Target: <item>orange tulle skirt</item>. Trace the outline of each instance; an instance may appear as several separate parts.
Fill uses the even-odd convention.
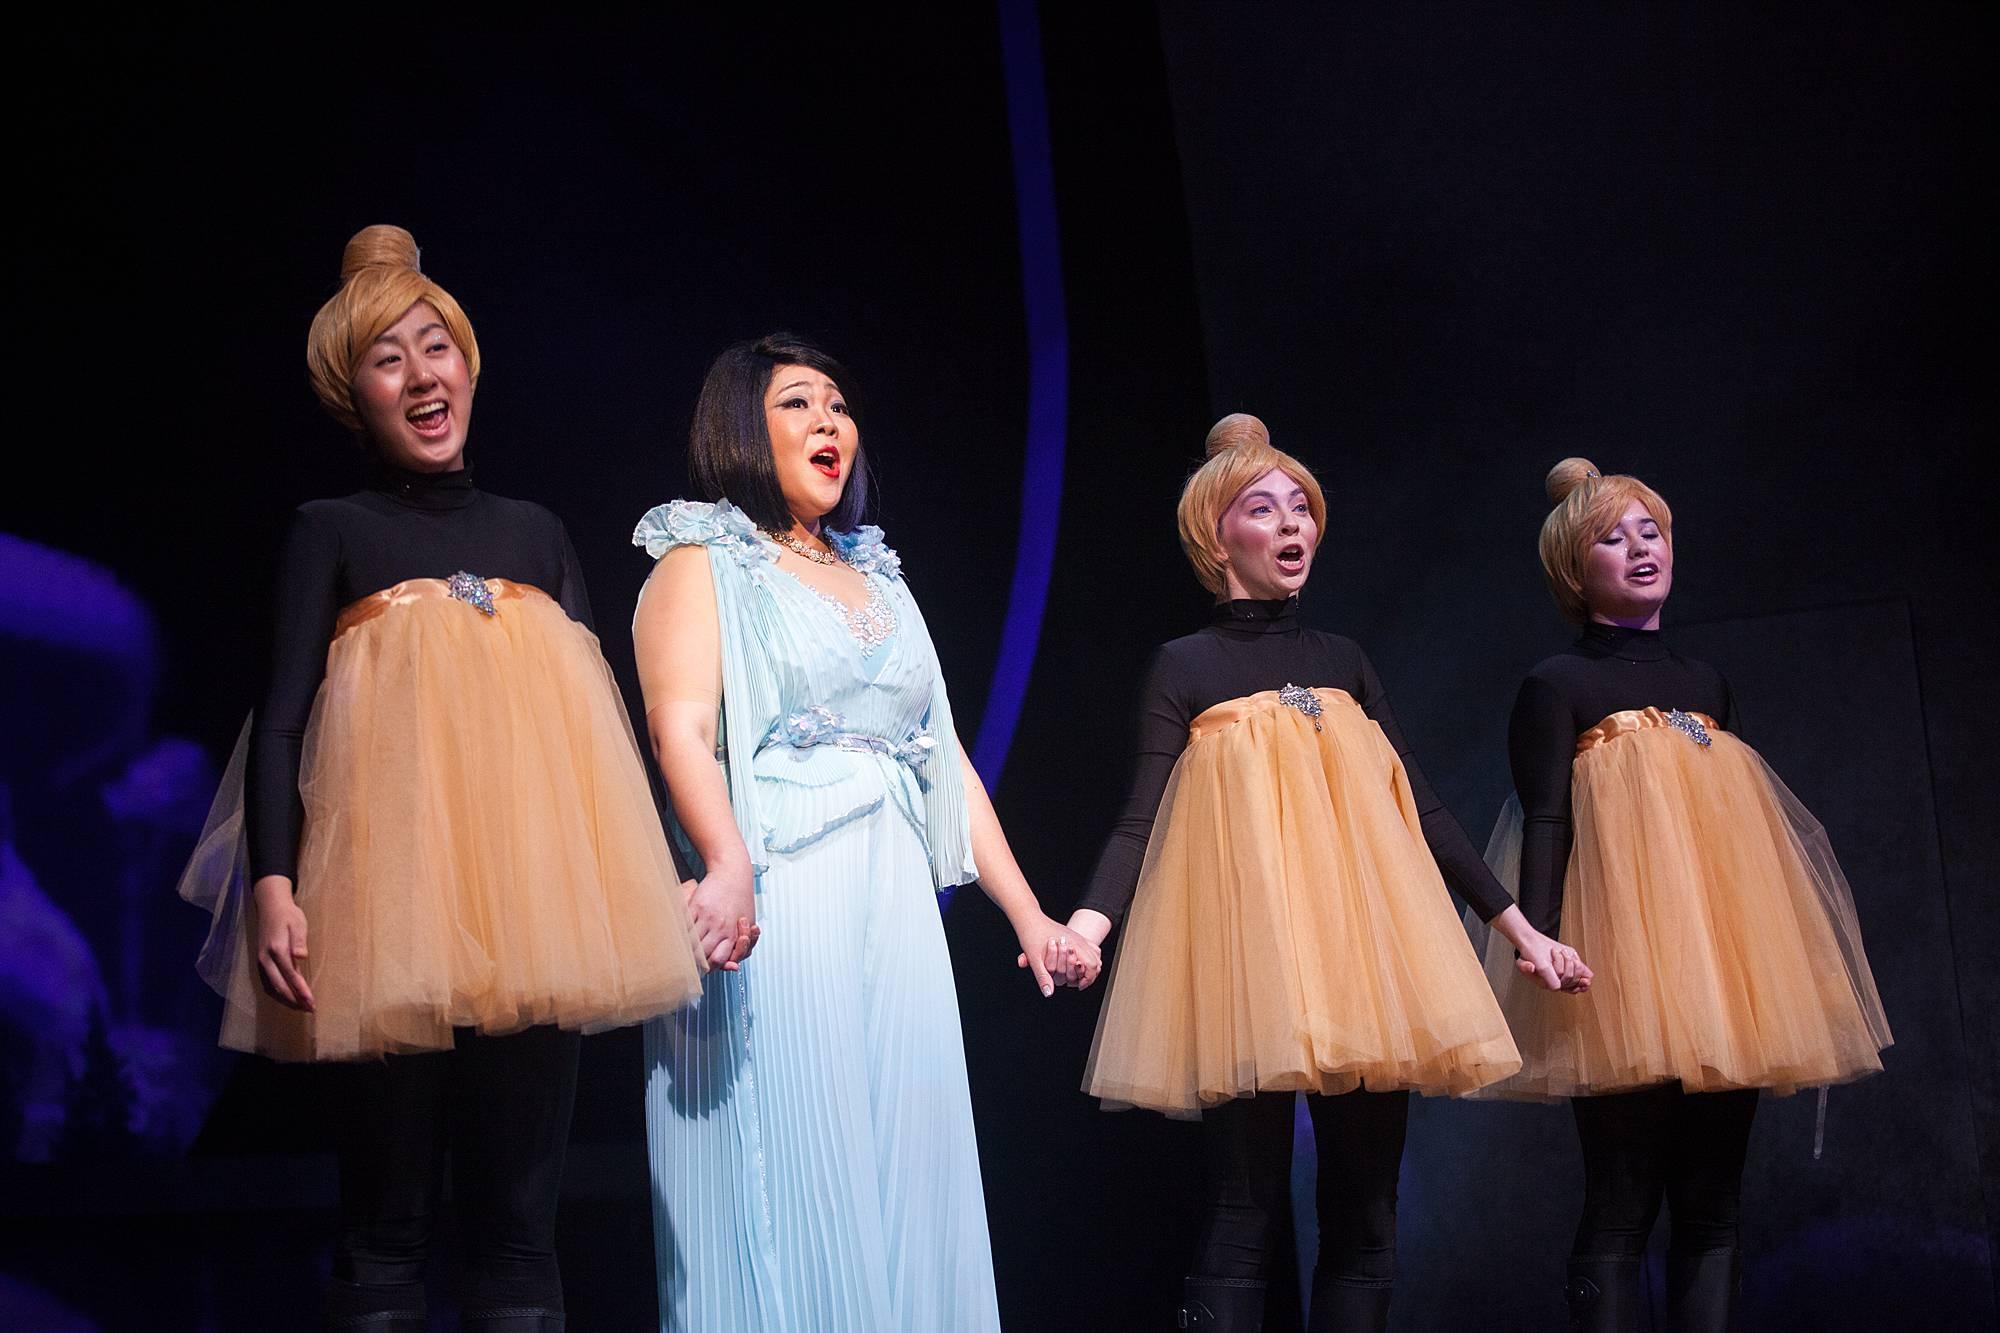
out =
[[[1847,1081],[1877,1072],[1892,1037],[1864,952],[1850,890],[1819,824],[1752,749],[1701,715],[1690,715],[1712,742],[1704,747],[1656,708],[1616,713],[1580,737],[1572,776],[1574,841],[1566,877],[1560,935],[1594,970],[1592,989],[1580,998],[1544,992],[1518,976],[1505,940],[1490,941],[1486,969],[1523,1052],[1522,1073],[1491,1092],[1503,1096],[1546,1097],[1611,1092],[1677,1079],[1688,1092],[1767,1087],[1778,1093]],[[1489,861],[1510,886],[1518,881],[1519,811],[1514,806],[1489,847]]]
[[[295,896],[308,921],[307,976],[317,1011],[306,1015],[271,1000],[260,984],[241,880],[239,765],[233,772],[181,891],[218,912],[203,971],[226,997],[221,1044],[288,1060],[337,1060],[449,1048],[459,1026],[497,1035],[545,1023],[586,1031],[633,1023],[682,1005],[698,992],[700,970],[681,891],[623,703],[593,635],[537,588],[489,579],[497,615],[452,598],[441,579],[405,581],[352,604],[341,613],[305,738],[299,785],[305,812]],[[233,877],[233,892],[208,887]]]
[[[1292,1090],[1334,1095],[1358,1088],[1461,1094],[1508,1076],[1520,1066],[1513,1042],[1425,843],[1406,774],[1379,727],[1343,691],[1319,688],[1317,720],[1274,690],[1220,704],[1199,716],[1163,796],[1093,1045],[1083,1087],[1110,1107],[1141,1106],[1184,1117],[1242,1094]]]

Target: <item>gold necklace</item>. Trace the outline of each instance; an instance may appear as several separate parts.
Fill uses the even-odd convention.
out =
[[[815,563],[829,566],[846,564],[845,560],[837,551],[830,549],[824,552],[814,549],[789,533],[779,533],[765,528],[763,533],[773,541],[793,551],[799,555]]]

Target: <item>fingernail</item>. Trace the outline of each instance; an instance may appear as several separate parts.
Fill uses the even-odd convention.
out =
[[[1046,985],[1042,988],[1042,992],[1046,998],[1052,996],[1053,990],[1053,985]]]

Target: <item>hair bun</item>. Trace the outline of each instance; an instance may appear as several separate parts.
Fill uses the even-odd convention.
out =
[[[380,266],[419,271],[420,250],[412,234],[404,228],[389,224],[378,224],[363,228],[348,241],[343,254],[341,280],[346,283],[365,268]]]
[[[1601,477],[1601,471],[1588,459],[1580,457],[1569,457],[1558,462],[1548,473],[1545,482],[1546,493],[1553,504],[1560,504],[1573,492],[1587,480]]]
[[[1232,413],[1219,420],[1208,433],[1205,446],[1205,456],[1211,459],[1226,451],[1242,447],[1269,447],[1270,440],[1269,431],[1260,419],[1247,413]]]

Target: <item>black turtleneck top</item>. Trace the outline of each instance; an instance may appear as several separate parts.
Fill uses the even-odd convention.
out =
[[[1510,765],[1524,820],[1520,872],[1520,906],[1532,926],[1553,937],[1560,922],[1564,884],[1572,844],[1571,781],[1577,738],[1615,712],[1653,707],[1706,713],[1732,734],[1738,730],[1737,715],[1727,682],[1712,665],[1679,656],[1667,647],[1657,632],[1592,623],[1569,649],[1537,664],[1523,681],[1509,723]]]
[[[1419,810],[1424,838],[1448,885],[1488,921],[1512,903],[1454,818],[1436,795],[1411,756],[1371,663],[1354,640],[1301,627],[1295,598],[1277,602],[1241,600],[1218,604],[1211,623],[1196,633],[1164,644],[1154,655],[1139,688],[1137,766],[1123,812],[1114,825],[1079,907],[1099,911],[1116,923],[1130,906],[1160,801],[1195,718],[1214,704],[1289,685],[1344,690],[1374,719],[1403,763]]]
[[[586,588],[562,522],[540,505],[491,495],[474,487],[469,470],[420,474],[378,464],[367,489],[343,498],[308,502],[296,509],[277,562],[268,674],[252,723],[245,796],[249,863],[253,879],[276,873],[294,877],[303,810],[298,787],[303,736],[325,667],[338,613],[350,603],[409,578],[447,578],[459,570],[533,585],[555,599],[574,620],[591,627]]]

